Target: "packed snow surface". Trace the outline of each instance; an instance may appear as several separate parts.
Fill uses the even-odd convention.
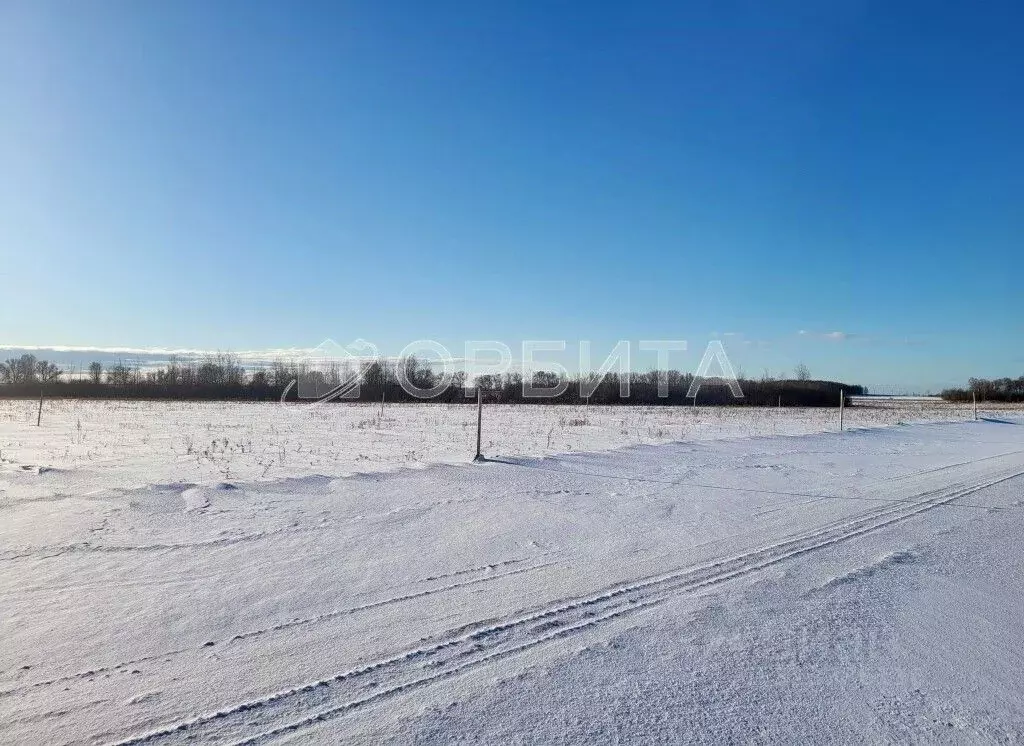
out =
[[[835,411],[509,407],[488,409],[487,462],[468,463],[476,412],[470,407],[328,407],[318,410],[251,405],[49,402],[39,429],[29,402],[2,402],[0,411],[0,743],[334,743],[879,742],[1016,742],[1024,733],[1024,416],[1007,411],[941,423],[925,411],[846,413],[853,431],[835,432]]]

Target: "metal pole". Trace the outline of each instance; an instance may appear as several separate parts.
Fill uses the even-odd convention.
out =
[[[483,456],[481,451],[482,441],[482,389],[478,384],[477,389],[477,398],[478,410],[477,427],[476,454],[473,460],[478,461],[483,460]]]
[[[41,417],[43,405],[43,392],[41,389],[40,395],[38,411],[37,418],[37,427],[41,427]]]
[[[840,409],[839,413],[840,417],[840,432],[843,432],[844,428],[844,414],[845,398],[845,394],[844,390],[841,390],[840,401]]]

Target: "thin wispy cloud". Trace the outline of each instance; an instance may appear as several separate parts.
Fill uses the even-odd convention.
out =
[[[840,342],[863,338],[862,335],[841,331],[835,331],[823,332],[804,330],[799,330],[798,335],[806,338],[819,339],[827,341],[836,341]]]
[[[113,347],[56,345],[30,345],[0,344],[0,352],[37,353],[63,353],[72,355],[135,358],[171,358],[176,357],[189,359],[222,354],[229,354],[237,359],[258,361],[279,359],[286,360],[315,354],[317,348],[271,348],[259,350],[220,350],[188,348],[142,347],[119,346]]]
[[[770,347],[770,342],[762,339],[752,339],[747,337],[744,332],[729,331],[720,333],[716,331],[711,333],[711,338],[714,339],[721,337],[730,345],[740,345],[747,348],[752,348],[765,349]]]

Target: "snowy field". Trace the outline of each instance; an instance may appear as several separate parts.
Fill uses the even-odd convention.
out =
[[[490,407],[485,410],[485,463],[469,464],[475,436],[474,407],[341,406],[312,410],[265,405],[50,402],[37,429],[33,403],[0,403],[0,743],[432,743],[1020,742],[1024,730],[1024,412],[984,410],[978,423],[964,407],[848,409],[849,432],[837,433],[836,410],[707,408]]]
[[[338,476],[429,464],[467,462],[475,452],[476,405],[386,405],[383,415],[378,404],[339,404],[316,408],[279,404],[54,400],[44,403],[41,428],[36,428],[38,402],[0,400],[0,462],[71,469],[82,478],[95,478],[99,487],[190,481],[200,483],[323,475]],[[487,405],[484,418],[483,449],[487,455],[547,455],[583,451],[599,451],[634,445],[775,435],[801,435],[838,429],[838,409],[810,408],[539,406]],[[888,405],[873,408],[848,407],[845,416],[846,427],[876,427],[910,422],[973,419],[973,411],[968,405]],[[999,411],[983,411],[982,415],[999,416]]]

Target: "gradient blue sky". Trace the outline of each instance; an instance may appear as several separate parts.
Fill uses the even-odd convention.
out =
[[[692,349],[678,367],[694,366],[707,340],[718,335],[747,374],[787,370],[803,360],[817,376],[922,389],[983,377],[1024,373],[1024,50],[1024,6],[1018,3],[854,2],[551,3],[150,1],[49,2],[0,0],[0,344],[251,349],[312,346],[324,339],[368,338],[390,355],[417,337],[437,338],[459,352],[463,339],[590,339],[596,352],[620,339],[687,338]]]

